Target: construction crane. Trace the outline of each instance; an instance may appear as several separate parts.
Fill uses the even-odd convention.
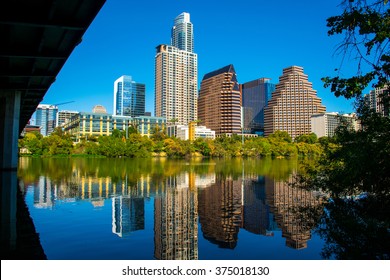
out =
[[[57,125],[58,127],[58,111],[57,112],[56,117],[53,121],[52,119],[49,123],[49,110],[46,110],[46,132],[47,132],[54,129]],[[76,101],[66,101],[68,102],[64,102],[55,104],[52,105],[58,110],[58,108],[59,105],[62,105],[75,102]]]
[[[76,101],[67,101],[69,102],[65,102],[54,104],[52,105],[57,106],[62,105],[75,102]]]

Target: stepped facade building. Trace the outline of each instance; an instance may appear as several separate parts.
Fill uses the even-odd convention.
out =
[[[312,87],[312,83],[308,81],[308,76],[303,72],[303,68],[298,66],[292,66],[283,70],[283,73],[279,80],[271,99],[268,103],[268,107],[264,110],[264,118],[265,124],[264,129],[265,137],[279,130],[288,132],[293,139],[299,135],[311,133],[311,115],[325,113],[326,109],[322,103],[316,92]]]
[[[201,88],[199,93],[198,106],[198,117],[201,124],[214,131],[216,136],[225,135],[240,134],[242,133],[241,122],[241,94],[235,70],[233,65],[229,65],[205,75],[201,83]]]

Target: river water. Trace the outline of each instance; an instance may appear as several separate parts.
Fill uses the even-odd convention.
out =
[[[247,260],[296,259],[300,260],[321,259],[321,251],[324,245],[323,240],[313,232],[315,221],[308,216],[297,213],[296,209],[318,204],[314,194],[305,190],[294,188],[289,185],[299,166],[298,160],[274,159],[174,160],[162,158],[142,159],[96,159],[84,158],[60,159],[20,158],[18,174],[20,186],[47,258],[59,260],[138,260],[161,259],[165,260],[180,259],[222,260],[226,259]]]

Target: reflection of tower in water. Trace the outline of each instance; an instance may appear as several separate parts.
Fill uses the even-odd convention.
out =
[[[259,177],[257,178],[246,178],[243,181],[243,191],[242,198],[243,202],[242,219],[242,228],[250,232],[255,234],[259,234],[268,236],[273,234],[272,231],[276,228],[272,223],[272,215],[269,207],[266,202],[265,181],[265,177]]]
[[[223,178],[217,174],[216,183],[206,188],[199,191],[199,217],[204,237],[211,242],[216,244],[220,247],[225,248],[236,248],[238,232],[241,224],[241,180],[234,180],[231,178]]]
[[[112,232],[116,234],[121,237],[124,237],[130,234],[131,232],[144,229],[144,198],[126,197],[122,196],[112,197]]]
[[[48,177],[40,176],[38,183],[38,184],[34,185],[34,206],[37,208],[49,208],[53,207],[55,198],[57,197],[57,188]]]
[[[267,177],[266,180],[267,202],[271,208],[271,210],[274,214],[276,222],[282,231],[282,236],[286,238],[286,246],[296,249],[300,249],[307,248],[307,242],[311,237],[311,229],[313,228],[314,222],[308,216],[302,215],[302,212],[296,210],[300,208],[309,207],[318,204],[317,200],[312,192],[304,190],[303,189],[290,186],[289,183],[293,183],[293,176],[290,177],[287,182],[283,181],[276,181]]]
[[[155,254],[155,259],[168,260],[189,260],[198,259],[198,225],[197,221],[198,213],[198,201],[195,183],[195,176],[191,173],[184,173],[166,178],[166,186],[165,191],[160,196],[155,198],[154,210],[155,216],[154,222]]]

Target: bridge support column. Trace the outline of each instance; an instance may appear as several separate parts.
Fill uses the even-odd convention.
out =
[[[11,170],[1,171],[0,169],[0,180],[1,202],[1,246],[2,250],[1,255],[6,257],[6,259],[12,256],[16,249],[17,235],[17,221],[16,217],[17,211],[17,170]]]
[[[0,170],[5,170],[16,169],[18,164],[18,149],[19,127],[20,112],[21,98],[21,92],[15,91],[15,92],[1,96],[0,97],[0,161]]]
[[[12,255],[12,253],[16,248],[17,231],[16,224],[17,198],[17,177],[18,155],[19,122],[20,114],[21,92],[15,92],[10,94],[0,95],[0,189],[1,217],[1,240],[2,254]]]

